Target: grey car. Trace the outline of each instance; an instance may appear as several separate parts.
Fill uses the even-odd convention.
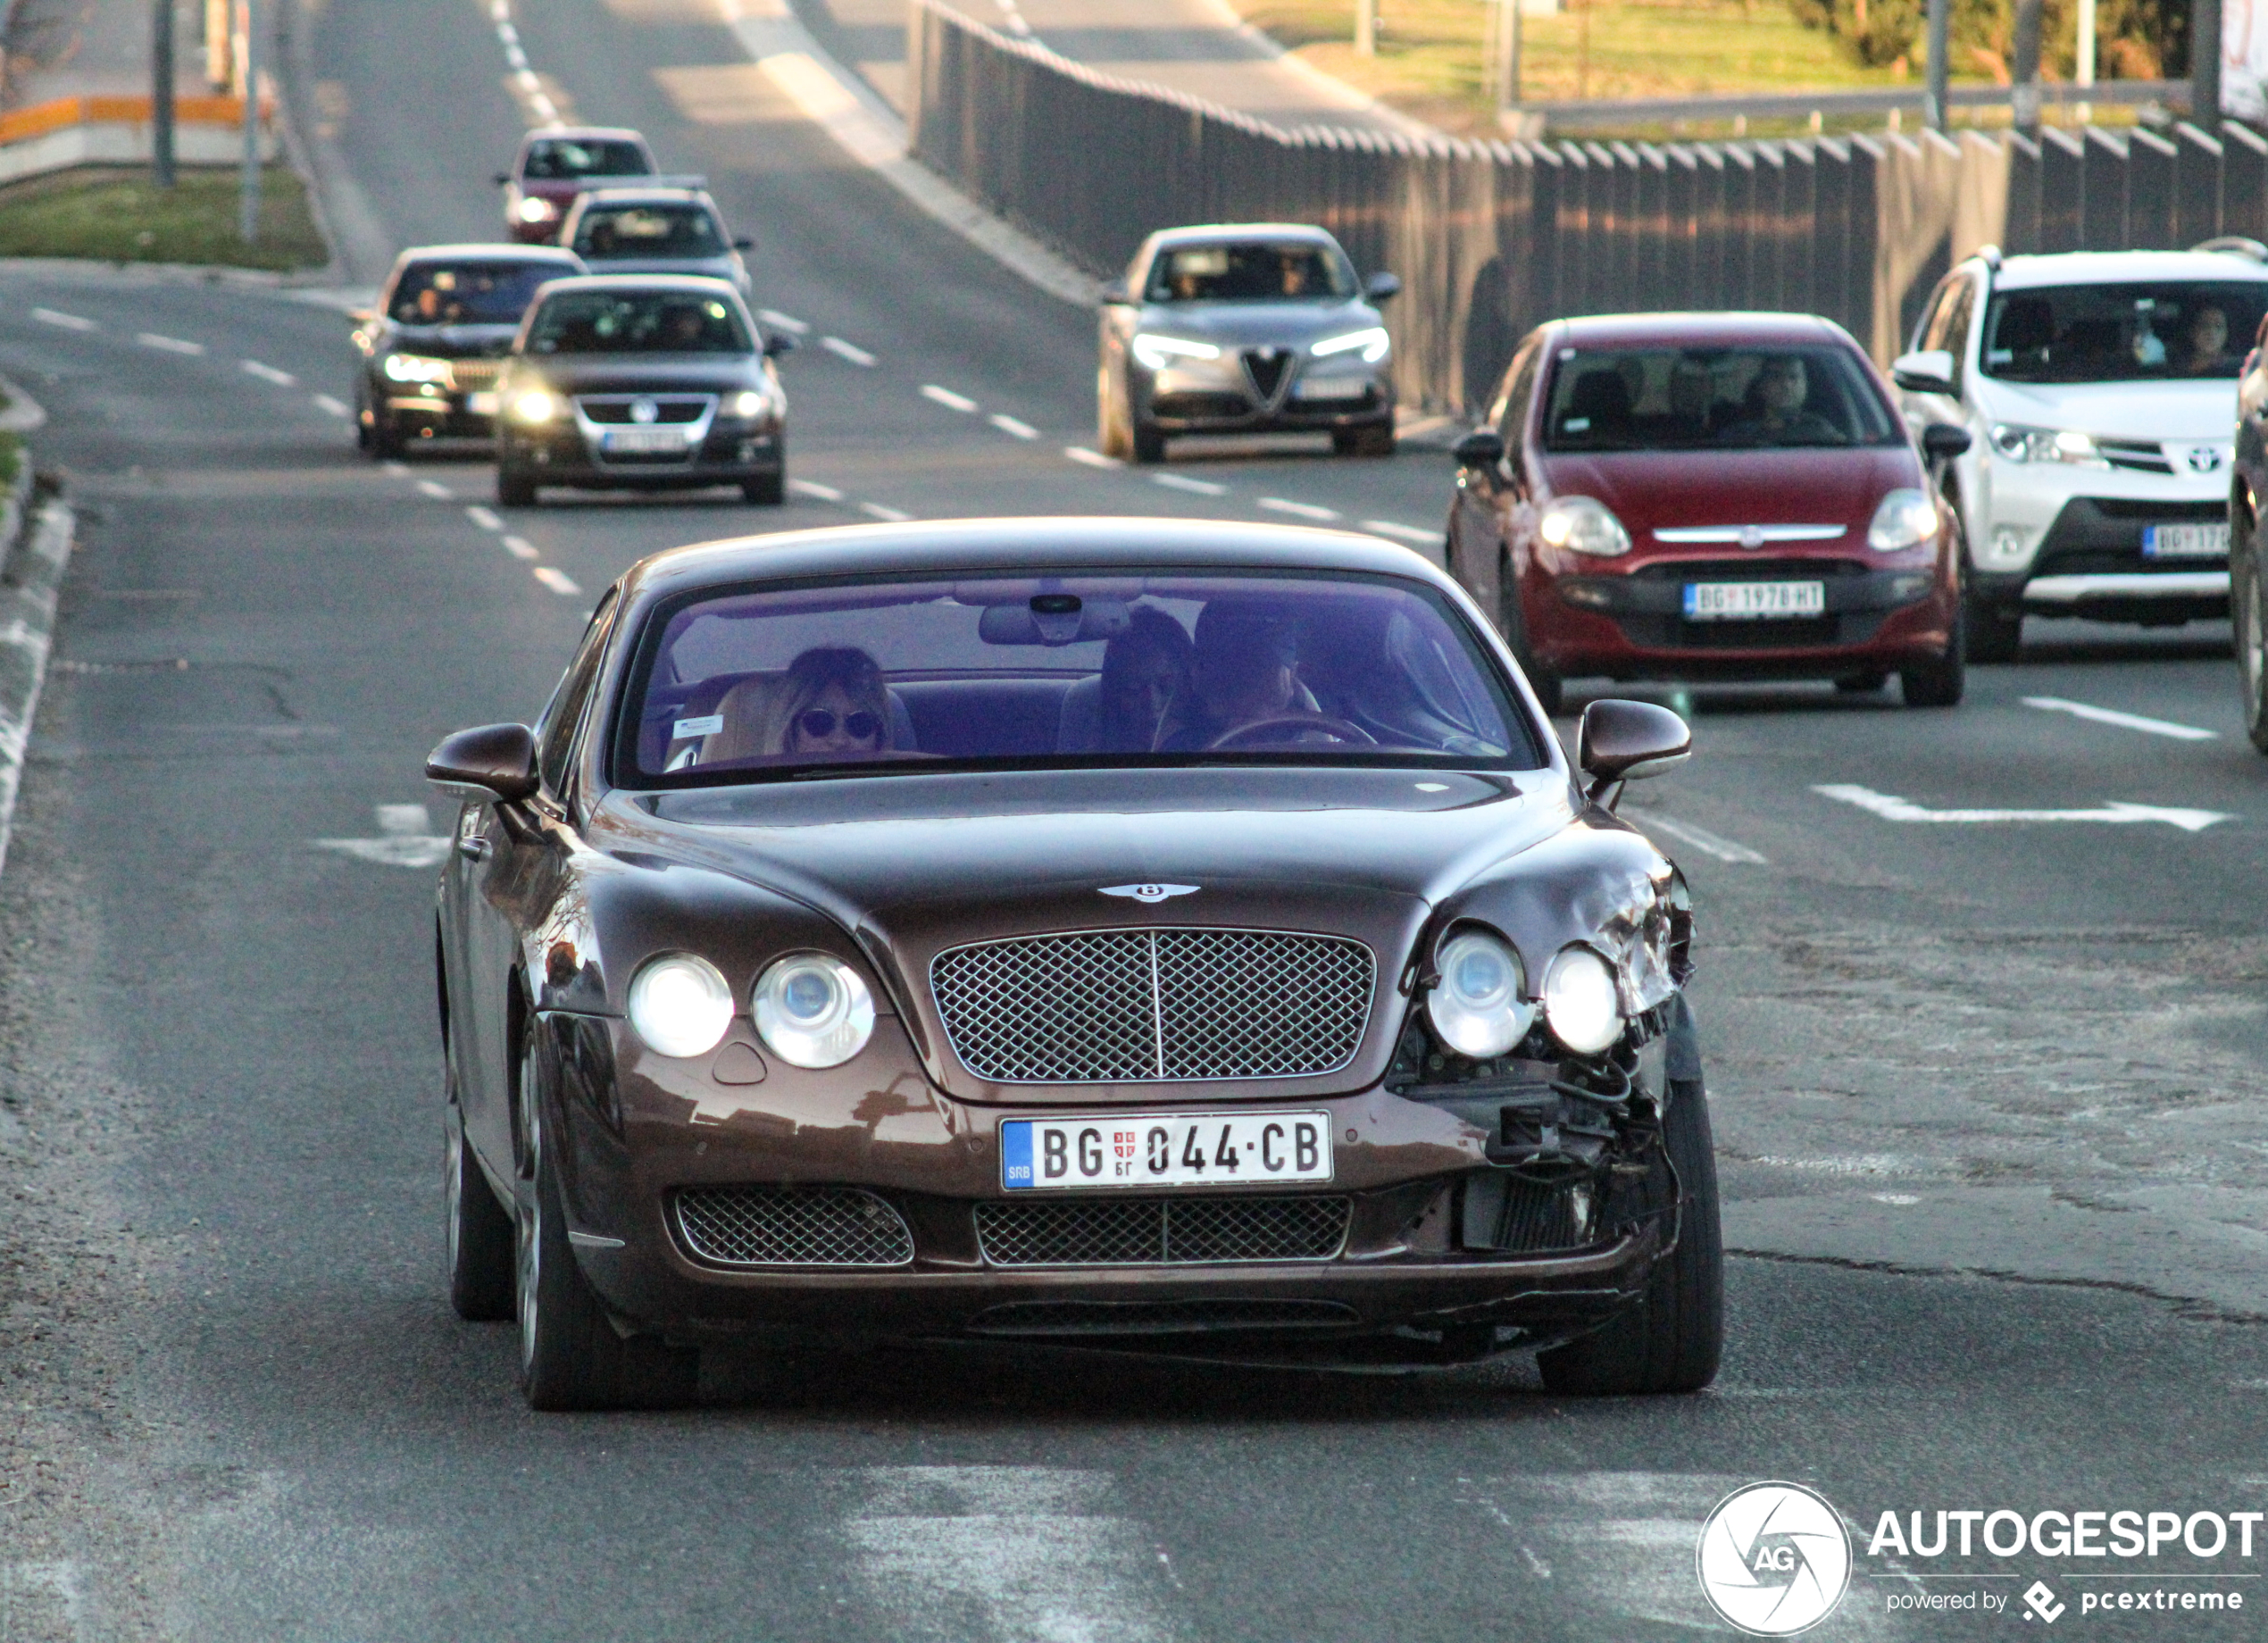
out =
[[[672,274],[725,279],[746,298],[753,295],[750,277],[739,252],[752,247],[751,239],[730,237],[713,198],[698,187],[647,187],[589,190],[579,196],[561,229],[561,244],[583,260],[593,274]]]
[[[1188,434],[1327,430],[1340,455],[1388,455],[1396,448],[1390,339],[1377,305],[1401,289],[1397,277],[1380,271],[1363,280],[1332,235],[1311,225],[1264,223],[1188,227],[1153,233],[1134,256],[1123,281],[1107,288],[1101,300],[1098,437],[1105,454],[1142,463],[1162,461],[1170,438]]]

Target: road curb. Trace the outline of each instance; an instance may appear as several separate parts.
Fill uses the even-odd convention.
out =
[[[21,772],[46,673],[60,588],[72,548],[75,520],[71,508],[59,500],[49,502],[35,517],[24,539],[0,566],[0,872],[4,869]],[[17,507],[29,494],[28,484],[10,502]],[[27,477],[31,468],[27,455],[19,473]]]
[[[4,409],[0,409],[0,431],[28,435],[44,426],[47,419],[44,408],[15,382],[4,375],[0,375],[0,393],[8,402]],[[4,528],[0,528],[0,565],[4,565],[6,545],[13,541],[15,521],[12,518]],[[21,491],[28,481],[29,463],[28,453],[20,467],[16,488]]]

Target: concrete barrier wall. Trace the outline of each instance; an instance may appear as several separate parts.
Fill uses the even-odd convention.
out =
[[[1836,320],[1883,363],[1898,352],[1931,288],[1953,262],[1989,242],[2013,252],[2182,246],[2223,233],[2268,238],[2268,143],[2247,127],[2046,130],[2037,142],[2014,134],[1888,135],[1715,144],[1478,143],[1313,127],[1287,129],[1162,88],[1118,80],[961,16],[934,0],[915,0],[909,23],[909,146],[914,157],[1098,275],[1116,276],[1149,231],[1205,221],[1297,221],[1330,228],[1365,272],[1386,268],[1403,277],[1406,294],[1388,308],[1404,403],[1460,412],[1485,403],[1520,337],[1549,317],[1639,309],[1797,309]]]

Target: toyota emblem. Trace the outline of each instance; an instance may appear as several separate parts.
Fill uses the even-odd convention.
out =
[[[2214,473],[2222,467],[2224,458],[2223,452],[2217,446],[2200,446],[2191,447],[2185,455],[2186,464],[2193,471],[2202,474]]]

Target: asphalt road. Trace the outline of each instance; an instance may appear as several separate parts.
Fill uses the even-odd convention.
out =
[[[1701,1006],[1729,1202],[1730,1351],[1719,1388],[1695,1399],[1584,1405],[1546,1396],[1521,1361],[1415,1380],[1332,1377],[946,1347],[710,1363],[702,1409],[658,1416],[533,1417],[513,1392],[508,1330],[455,1322],[439,1289],[438,1081],[429,975],[430,872],[371,862],[351,846],[441,826],[418,762],[447,729],[536,712],[596,592],[643,553],[706,537],[892,515],[1114,512],[1369,521],[1438,532],[1448,474],[1438,453],[1345,463],[1288,446],[1178,457],[1161,475],[1098,468],[1064,454],[1091,442],[1091,321],[997,268],[855,167],[750,74],[735,37],[683,6],[571,0],[517,20],[529,60],[580,115],[643,125],[669,166],[705,171],[756,252],[760,301],[808,328],[788,366],[798,493],[783,511],[727,501],[572,500],[491,516],[486,468],[448,458],[379,468],[352,452],[343,320],[290,296],[96,272],[0,271],[0,368],[46,404],[40,461],[67,470],[80,537],[0,906],[0,1639],[1666,1639],[1717,1630],[1692,1575],[1697,1524],[1725,1490],[1769,1477],[1814,1485],[1867,1538],[1883,1510],[2261,1510],[2268,1366],[2260,896],[2268,772],[2239,732],[2225,632],[2037,628],[2022,664],[1980,671],[1953,713],[1802,688],[1694,693],[1698,756],[1630,800],[1692,875],[1702,922]],[[485,7],[330,0],[311,44],[338,144],[383,229],[403,243],[492,232],[495,170],[522,118]],[[2253,1558],[1866,1557],[1824,1638],[1968,1636],[2017,1622],[2005,1614],[1889,1611],[1901,1594],[2014,1595],[2043,1577],[2088,1637],[2253,1636],[2268,1545]],[[2241,1616],[2082,1614],[2088,1590],[2257,1592]],[[2220,819],[2041,819],[2128,804]],[[2159,721],[2153,730],[2027,697]]]

